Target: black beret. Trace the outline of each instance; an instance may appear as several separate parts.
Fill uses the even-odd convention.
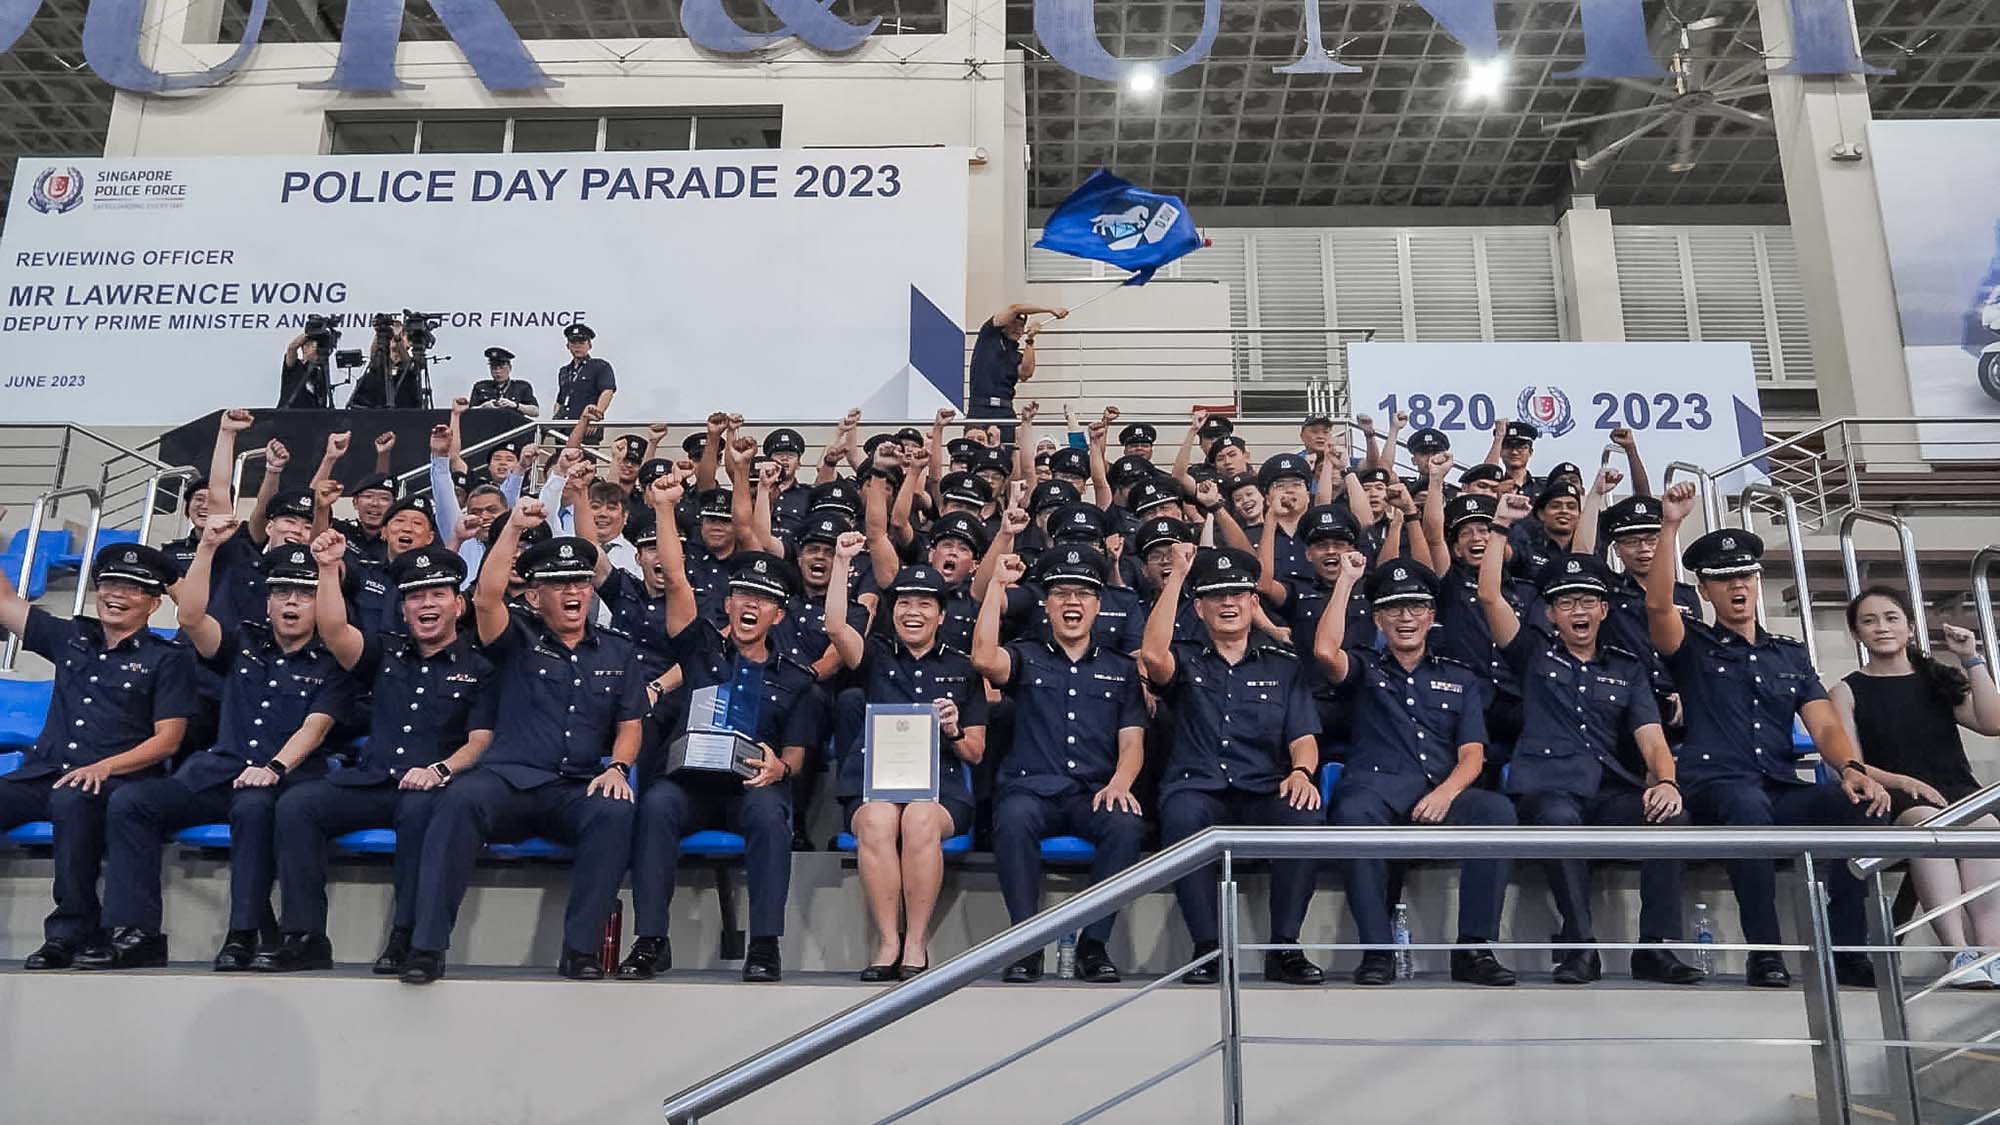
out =
[[[1618,502],[1605,511],[1600,520],[1605,537],[1614,539],[1622,536],[1660,531],[1662,524],[1662,509],[1659,499],[1647,496],[1632,496]]]
[[[1070,447],[1056,449],[1050,456],[1049,465],[1051,472],[1087,478],[1090,474],[1089,456],[1086,451]]]
[[[1199,549],[1192,563],[1188,577],[1188,586],[1196,596],[1223,594],[1255,590],[1261,569],[1255,556],[1238,548],[1224,547]]]
[[[1592,556],[1577,554],[1568,554],[1557,558],[1545,566],[1538,577],[1537,586],[1542,598],[1551,600],[1561,594],[1576,593],[1591,593],[1603,597],[1609,596],[1610,576],[1605,567]]]
[[[929,534],[929,542],[933,544],[944,538],[956,538],[970,546],[975,554],[983,554],[989,545],[990,538],[984,523],[971,513],[953,512],[940,517],[933,525]]]
[[[264,553],[262,567],[266,586],[316,589],[318,585],[318,566],[310,551],[304,545],[280,545]]]
[[[503,347],[488,347],[483,353],[490,366],[497,366],[510,363],[515,358],[515,354]]]
[[[1352,514],[1346,508],[1329,505],[1318,505],[1308,510],[1301,522],[1300,535],[1306,543],[1329,540],[1343,542],[1353,545],[1360,542],[1360,531],[1358,523]]]
[[[1194,543],[1196,536],[1193,528],[1182,520],[1164,517],[1145,520],[1135,531],[1134,536],[1139,553],[1142,557],[1162,543]]]
[[[1092,504],[1073,502],[1058,510],[1049,520],[1048,531],[1050,538],[1057,542],[1071,541],[1100,542],[1106,537],[1106,523],[1103,511]]]
[[[698,498],[698,516],[703,519],[720,519],[727,520],[733,518],[733,494],[729,488],[717,487],[700,494]]]
[[[858,516],[862,508],[858,488],[851,480],[833,480],[813,487],[808,510],[817,511],[823,508],[837,508],[847,512],[851,516]]]
[[[434,547],[428,547],[404,552],[389,563],[390,575],[400,591],[405,593],[429,587],[442,586],[458,589],[469,573],[465,561],[453,552]]]
[[[1281,480],[1292,479],[1308,483],[1312,480],[1311,470],[1305,459],[1294,453],[1281,453],[1270,458],[1262,465],[1257,476],[1258,487],[1268,490]]]
[[[1748,531],[1721,528],[1703,535],[1687,547],[1682,556],[1682,564],[1703,579],[1716,579],[1761,572],[1764,544],[1760,537]]]
[[[1090,547],[1079,545],[1067,545],[1043,551],[1037,562],[1036,579],[1045,587],[1056,585],[1079,585],[1101,590],[1104,583],[1106,564],[1103,554]]]
[[[357,497],[366,492],[378,490],[388,492],[392,495],[397,491],[394,482],[389,475],[381,473],[371,473],[360,480],[348,495],[352,497]]]
[[[960,471],[946,474],[939,484],[940,499],[983,506],[993,501],[993,492],[991,486],[971,472]]]
[[[752,551],[731,555],[728,585],[731,592],[758,595],[782,602],[797,595],[802,585],[799,575],[793,564],[779,556],[767,552]]]
[[[1427,427],[1415,431],[1407,440],[1407,447],[1410,453],[1417,455],[1429,455],[1450,450],[1450,441],[1443,431],[1433,427]]]
[[[515,566],[516,573],[531,583],[593,578],[598,556],[598,549],[587,540],[572,536],[553,536],[527,548],[519,557]]]
[[[287,489],[274,494],[267,503],[264,513],[266,521],[284,517],[292,517],[310,521],[314,515],[315,506],[312,493],[304,489]]]
[[[774,455],[781,453],[803,454],[806,449],[805,440],[799,431],[789,428],[778,428],[767,434],[762,447],[765,454]]]
[[[1539,429],[1529,422],[1512,421],[1506,424],[1503,434],[1503,445],[1531,444],[1539,438]]]
[[[1118,439],[1122,446],[1137,444],[1157,444],[1157,430],[1153,425],[1144,423],[1134,423],[1126,426],[1120,431]]]
[[[565,327],[563,333],[566,341],[584,341],[593,340],[595,336],[595,331],[579,321]]]
[[[103,546],[96,553],[92,566],[92,580],[99,584],[108,579],[129,582],[152,594],[158,594],[181,577],[180,568],[171,556],[153,547],[135,543],[116,543]]]
[[[1052,479],[1038,483],[1029,494],[1027,508],[1031,515],[1037,515],[1043,512],[1077,502],[1080,498],[1080,494],[1074,485],[1064,480]]]
[[[1454,536],[1461,525],[1470,522],[1482,522],[1490,524],[1494,521],[1497,511],[1497,501],[1495,497],[1471,493],[1462,493],[1447,502],[1445,508],[1445,521],[1447,534]]]
[[[1373,608],[1382,608],[1390,605],[1415,602],[1431,603],[1435,601],[1439,582],[1430,570],[1420,564],[1405,560],[1397,560],[1388,565],[1376,568],[1367,581],[1367,595]]]
[[[801,545],[811,543],[835,544],[841,535],[855,530],[855,526],[849,518],[837,510],[830,510],[810,517],[800,533],[799,540]]]

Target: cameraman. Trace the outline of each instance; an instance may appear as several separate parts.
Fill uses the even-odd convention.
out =
[[[376,337],[365,373],[359,378],[347,405],[349,409],[419,409],[423,408],[422,381],[411,353],[410,341],[400,320],[385,314],[376,318]]]
[[[332,404],[327,369],[338,336],[323,317],[313,316],[308,318],[301,333],[286,345],[281,367],[281,392],[277,406],[281,409],[330,409]]]

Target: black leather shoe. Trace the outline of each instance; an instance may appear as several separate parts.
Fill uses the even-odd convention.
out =
[[[332,969],[333,961],[330,941],[325,935],[300,932],[285,933],[276,948],[260,951],[249,966],[253,971],[278,973]]]
[[[1183,983],[1203,986],[1216,984],[1219,979],[1219,957],[1190,971],[1182,977]],[[1192,960],[1197,960],[1218,950],[1218,943],[1209,941],[1195,943]]]
[[[1497,960],[1489,949],[1476,949],[1468,951],[1454,951],[1451,956],[1451,977],[1454,981],[1492,987],[1513,986],[1517,981],[1517,976]]]
[[[561,976],[573,980],[601,980],[603,975],[601,956],[595,952],[584,952],[564,949],[559,961],[558,971]]]
[[[1554,970],[1552,980],[1558,984],[1586,984],[1600,980],[1602,972],[1600,955],[1594,950],[1572,949],[1566,951]]]
[[[401,975],[411,951],[412,929],[398,927],[392,929],[386,944],[373,965],[372,972],[378,975]]]
[[[1677,985],[1692,985],[1701,983],[1707,976],[1701,970],[1678,959],[1671,950],[1635,950],[1631,958],[1631,974],[1634,979]]]
[[[794,830],[791,842],[791,850],[795,852],[812,852],[816,850],[814,845],[803,828]]]
[[[618,968],[618,979],[633,980],[650,979],[671,968],[671,956],[669,939],[662,936],[640,936],[635,939],[630,951]]]
[[[432,983],[446,974],[442,952],[413,948],[408,951],[399,975],[400,982],[407,984],[420,985]]]
[[[1120,972],[1109,956],[1104,943],[1091,940],[1080,940],[1076,949],[1076,979],[1090,983],[1118,983],[1121,979]]]
[[[1836,952],[1833,956],[1836,981],[1839,985],[1873,990],[1876,986],[1876,977],[1871,959],[1867,954],[1852,952]]]
[[[1786,968],[1782,956],[1774,952],[1751,952],[1747,958],[1746,981],[1751,987],[1776,988],[1789,988],[1791,981],[1791,976]]]
[[[1275,951],[1267,951],[1264,960],[1264,975],[1266,980],[1295,985],[1318,985],[1323,983],[1324,974],[1320,968],[1315,964],[1299,949],[1287,949]]]
[[[257,930],[231,930],[226,933],[224,941],[214,958],[213,969],[218,972],[231,972],[247,970],[256,956],[258,940]]]
[[[1362,986],[1387,986],[1395,981],[1395,961],[1392,952],[1378,950],[1365,952],[1361,961],[1352,974],[1353,983]]]
[[[74,959],[74,966],[80,969],[107,970],[159,967],[167,965],[167,935],[130,927],[114,928],[105,945],[80,951]]]
[[[866,983],[883,983],[901,980],[900,964],[887,964],[871,965],[863,969],[859,975],[859,981]]]
[[[745,982],[758,983],[779,982],[782,978],[781,956],[777,939],[773,937],[752,937],[749,942],[742,977]]]
[[[64,940],[51,940],[46,942],[36,951],[28,956],[24,963],[24,968],[28,970],[49,970],[70,968],[76,959],[77,947],[74,943]]]
[[[1044,953],[1040,950],[1024,956],[1009,966],[1002,975],[1003,983],[1033,983],[1042,979],[1044,968]]]

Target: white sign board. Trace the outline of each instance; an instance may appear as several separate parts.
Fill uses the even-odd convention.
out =
[[[1532,423],[1541,430],[1530,469],[1538,475],[1565,460],[1583,468],[1588,485],[1616,428],[1631,428],[1657,491],[1662,487],[1670,462],[1689,462],[1711,471],[1765,447],[1751,354],[1748,343],[1475,343],[1357,343],[1348,348],[1349,389],[1353,412],[1371,414],[1382,428],[1397,411],[1409,411],[1408,431],[1430,425],[1445,432],[1460,465],[1476,464],[1487,456],[1496,420],[1515,419]],[[1733,476],[1726,484],[1738,487],[1746,478]]]
[[[369,347],[373,314],[411,309],[443,315],[430,376],[440,407],[486,376],[485,348],[506,347],[548,413],[566,355],[562,327],[583,320],[597,333],[594,352],[616,368],[615,418],[695,417],[723,408],[767,419],[828,420],[857,405],[880,417],[924,416],[961,394],[966,270],[968,155],[963,149],[908,149],[491,155],[21,160],[0,249],[0,418],[97,424],[172,424],[220,407],[275,405],[282,352],[310,313],[334,314],[346,349]]]

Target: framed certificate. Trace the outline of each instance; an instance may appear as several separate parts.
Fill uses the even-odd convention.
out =
[[[928,703],[916,704],[870,704],[866,706],[863,746],[863,800],[903,803],[938,799],[940,780],[940,728],[934,708]]]

